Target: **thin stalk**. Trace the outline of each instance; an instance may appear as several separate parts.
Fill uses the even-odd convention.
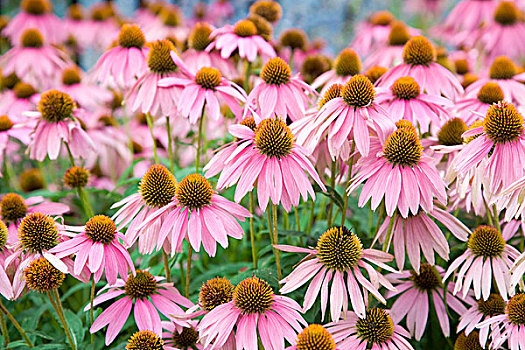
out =
[[[200,171],[199,170],[200,165],[201,147],[201,143],[202,133],[205,115],[205,106],[204,104],[201,117],[199,121],[199,126],[197,138],[197,152],[195,166],[196,172]]]
[[[353,155],[355,148],[355,143],[352,143],[352,146],[350,154],[350,158],[347,181],[345,186],[343,196],[344,194],[344,204],[342,212],[341,226],[344,226],[346,218],[346,214],[348,206],[349,198],[350,194],[346,191],[350,185],[352,177],[353,159]]]
[[[146,118],[147,124],[149,128],[151,136],[153,142],[153,146],[154,158],[156,164],[159,164],[159,160],[157,152],[157,148],[156,139],[154,135],[153,120],[152,116],[148,113],[146,113]]]
[[[7,328],[6,321],[5,323],[5,318],[3,313],[0,313],[0,327],[3,335],[4,341],[4,345],[6,349],[7,349],[10,342],[9,334]]]
[[[289,61],[289,65],[292,72],[293,72],[294,68],[294,57],[295,51],[292,47]]]
[[[331,166],[331,171],[330,184],[331,188],[335,193],[335,187],[336,167],[336,162],[337,161],[333,160]],[[327,227],[331,229],[332,223],[332,218],[333,206],[334,204],[332,199],[330,199],[330,200],[327,217]]]
[[[94,319],[94,307],[93,303],[95,294],[95,281],[94,276],[93,274],[91,281],[90,301],[90,324],[93,325]],[[94,333],[90,333],[91,335],[91,342],[93,350],[95,350],[95,337]]]
[[[29,348],[33,348],[35,346],[33,344],[21,326],[11,313],[8,310],[5,306],[0,299],[0,310],[9,320],[14,326],[22,337],[28,346]]]
[[[244,80],[243,85],[244,89],[247,94],[250,92],[250,81],[249,83],[251,73],[252,63],[248,61],[247,62],[245,72]]]
[[[309,219],[307,229],[306,231],[308,235],[312,232],[311,231],[313,225],[315,214],[315,200],[312,200],[312,202],[310,208]]]
[[[272,225],[272,217],[269,206],[268,206],[266,211],[267,215],[267,221],[269,232],[271,242],[276,262],[278,274],[278,278],[280,282],[281,279],[280,266],[280,253],[278,249],[276,249],[274,245],[276,245],[277,241],[274,234],[274,229]],[[272,211],[274,205],[270,204],[272,207]]]
[[[166,127],[168,139],[168,147],[170,166],[171,172],[173,173],[175,172],[174,163],[173,143],[171,132],[171,129],[170,120],[169,116],[166,116]]]
[[[163,248],[162,253],[164,266],[166,278],[167,283],[171,282],[171,272],[169,264],[169,258],[167,254]]]
[[[69,146],[67,142],[64,141],[65,147],[66,145],[66,150],[67,150],[71,166],[74,167],[75,165],[75,161]]]
[[[495,227],[494,225],[494,221],[492,217],[492,214],[490,208],[487,203],[485,199],[486,198],[483,198],[483,202],[486,210],[488,224],[493,227]]]
[[[254,269],[257,269],[257,254],[255,238],[254,223],[255,210],[254,209],[254,195],[252,190],[250,193],[249,202],[249,206],[250,212],[252,215],[250,218],[250,237],[251,243],[252,257]]]
[[[372,237],[375,238],[379,230],[380,226],[385,214],[385,207],[383,202],[380,207],[380,209],[378,217],[374,231],[374,233]]]
[[[390,220],[388,228],[382,250],[383,252],[387,252],[387,251],[389,247],[390,239],[392,234],[394,222],[397,214],[397,212],[394,212],[394,214],[390,219]]]
[[[85,213],[88,218],[90,218],[94,216],[94,212],[89,200],[86,192],[85,192],[84,188],[80,187],[78,188],[77,189],[78,195],[81,201]]]
[[[499,217],[499,213],[498,212],[495,203],[493,206],[493,217],[495,226],[500,233],[501,233],[501,229]]]
[[[69,343],[72,350],[77,350],[75,345],[66,320],[63,312],[63,308],[56,287],[53,292],[49,291],[47,293],[49,299],[58,316],[64,330]]]
[[[278,235],[277,214],[277,207],[276,205],[272,203],[272,208],[273,224],[273,228],[274,244],[277,245],[278,243]],[[282,278],[282,274],[280,260],[280,251],[276,248],[275,253],[278,277],[278,278],[280,282]]]
[[[297,207],[294,207],[295,220],[296,220],[297,231],[301,231],[300,219],[298,209]]]
[[[191,273],[192,256],[193,250],[191,244],[189,245],[187,263],[186,278],[185,293],[187,298],[189,298],[189,292]]]
[[[285,210],[283,210],[283,221],[285,222],[283,222],[285,230],[289,230],[289,215],[287,211]]]

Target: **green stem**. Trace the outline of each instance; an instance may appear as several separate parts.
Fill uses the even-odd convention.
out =
[[[335,193],[335,187],[336,167],[336,162],[337,161],[333,160],[331,166],[331,172],[330,183],[331,188]],[[334,204],[332,199],[330,199],[330,200],[327,217],[327,227],[330,228],[332,227],[332,218],[333,206]]]
[[[189,292],[191,273],[192,256],[193,250],[191,243],[189,246],[188,252],[186,276],[186,288],[185,293],[187,298],[189,298]]]
[[[392,217],[391,216],[388,228],[382,250],[383,252],[387,252],[387,250],[389,246],[390,239],[392,234],[394,222],[397,215],[397,210]]]
[[[165,270],[166,280],[169,284],[171,281],[171,272],[169,264],[169,258],[167,253],[162,248],[162,253],[164,266]]]
[[[64,330],[69,343],[72,350],[76,350],[76,347],[73,341],[73,339],[68,326],[67,321],[64,314],[62,305],[60,300],[60,296],[58,295],[58,291],[55,287],[51,293],[51,291],[47,291],[48,297],[58,316]]]
[[[501,229],[499,217],[499,213],[498,212],[495,203],[493,206],[493,217],[495,225],[495,226],[500,233],[501,233]]]
[[[277,214],[277,206],[273,203],[271,204],[272,208],[273,224],[273,228],[274,244],[277,245],[278,243],[278,235]],[[282,278],[282,274],[280,260],[280,251],[277,249],[275,249],[275,254],[278,278],[280,282]]]
[[[90,324],[93,325],[94,319],[94,307],[93,303],[95,294],[95,284],[94,275],[91,280],[91,284],[90,301]],[[93,350],[95,350],[95,337],[94,333],[91,333],[91,342]]]
[[[348,177],[346,185],[344,189],[344,204],[342,212],[341,226],[344,226],[346,218],[346,216],[348,205],[350,195],[347,191],[350,185],[352,177],[353,159],[353,155],[355,148],[355,144],[353,141],[350,155],[350,159],[348,173]]]
[[[289,65],[292,72],[293,72],[294,68],[294,57],[295,51],[292,47],[289,60]]]
[[[197,138],[197,152],[195,166],[196,172],[200,171],[199,170],[200,164],[201,149],[201,145],[202,133],[205,115],[205,106],[204,104],[201,117],[199,121],[199,126]]]
[[[299,212],[297,207],[294,207],[295,220],[296,220],[297,231],[301,232],[301,228],[300,221]]]
[[[247,61],[246,66],[244,80],[243,85],[244,89],[247,94],[250,92],[250,79],[252,64],[251,62]]]
[[[166,116],[166,127],[168,139],[168,147],[170,166],[171,172],[173,173],[175,172],[174,163],[173,145],[171,131],[170,119],[169,116]]]
[[[146,113],[146,118],[147,124],[149,128],[151,137],[153,142],[153,146],[154,158],[156,164],[159,164],[159,160],[157,152],[157,147],[155,135],[154,136],[153,120],[152,116],[148,113]]]
[[[373,237],[374,239],[377,234],[377,233],[379,230],[380,226],[385,214],[385,207],[383,202],[380,206],[380,209],[378,217],[374,231]]]
[[[3,313],[0,313],[0,326],[4,339],[4,345],[6,349],[7,349],[10,342],[9,334],[7,328],[6,321],[5,323],[5,318]]]
[[[306,231],[308,235],[312,232],[311,231],[313,225],[315,214],[315,200],[312,200],[311,206],[310,208],[309,219],[307,229]]]
[[[494,227],[494,221],[492,217],[492,214],[490,208],[487,203],[484,197],[483,200],[486,211],[488,223],[490,226]]]
[[[81,201],[85,213],[88,219],[94,216],[94,212],[89,200],[86,192],[84,188],[80,187],[78,188],[77,189],[78,195]]]
[[[5,306],[0,299],[0,311],[7,317],[17,330],[24,340],[28,346],[29,348],[33,348],[35,346],[33,344],[21,326],[11,313],[8,310]]]
[[[68,143],[64,141],[64,144],[68,153],[69,158],[71,166],[74,167],[75,165],[75,161],[69,146]]]
[[[257,263],[257,254],[255,238],[254,223],[255,210],[254,209],[254,195],[252,190],[250,193],[249,202],[249,206],[250,212],[252,215],[250,218],[250,237],[251,243],[252,257],[254,269],[257,269],[258,264]]]

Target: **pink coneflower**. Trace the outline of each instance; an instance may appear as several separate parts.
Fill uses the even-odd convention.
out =
[[[98,85],[84,81],[82,76],[83,74],[78,66],[70,66],[62,71],[61,78],[61,83],[58,88],[61,91],[70,95],[80,108],[90,110],[94,110],[112,101],[114,96],[112,92]]]
[[[4,222],[0,219],[0,294],[8,299],[14,299],[14,294],[11,281],[6,271],[5,262],[6,257],[10,254],[10,250],[7,247],[7,241],[9,234],[8,228]]]
[[[515,262],[512,268],[511,269],[511,286],[514,287],[518,285],[519,284],[523,284],[523,277],[525,274],[525,252],[524,252],[516,258]]]
[[[390,30],[390,24],[396,19],[389,11],[379,11],[372,14],[368,20],[358,23],[355,30],[356,36],[350,44],[349,46],[358,51],[360,55],[367,56],[374,51],[387,43]]]
[[[183,42],[187,38],[188,32],[188,28],[184,21],[184,16],[182,11],[178,6],[168,3],[164,3],[160,11],[154,20],[144,27],[144,32],[147,40],[152,41],[161,40],[167,38],[172,38],[179,42]]]
[[[288,212],[292,206],[298,206],[301,195],[305,202],[309,193],[312,198],[316,198],[308,174],[324,191],[325,188],[303,149],[295,143],[294,137],[289,128],[281,118],[269,118],[260,122],[254,131],[249,126],[239,125],[230,129],[233,135],[239,139],[248,140],[239,145],[235,155],[228,158],[226,166],[219,178],[217,188],[221,189],[237,184],[234,199],[238,202],[257,185],[258,206],[264,210],[267,206],[270,198],[274,205],[282,204]]]
[[[258,113],[253,115],[258,123],[262,119],[272,118],[277,115],[283,118],[289,117],[292,120],[297,120],[303,117],[306,109],[311,102],[309,95],[312,96],[317,93],[297,75],[293,76],[289,65],[279,57],[274,57],[267,61],[262,68],[260,74],[261,80],[249,94],[246,102],[245,115],[247,115],[252,109]]]
[[[26,29],[21,36],[21,46],[16,46],[12,48],[0,58],[0,66],[4,75],[8,75],[14,73],[23,81],[33,85],[39,89],[45,89],[53,86],[57,79],[58,73],[64,68],[73,64],[65,52],[61,51],[55,47],[45,43],[42,35],[38,29]]]
[[[416,272],[420,271],[422,254],[431,265],[435,264],[434,252],[439,253],[437,254],[447,261],[449,257],[449,246],[444,234],[436,223],[432,218],[441,223],[457,238],[462,241],[467,241],[470,231],[464,224],[452,215],[441,209],[435,207],[427,213],[421,210],[415,214],[410,214],[405,218],[400,215],[396,215],[395,218],[387,217],[379,229],[374,241],[385,242],[388,230],[391,220],[394,220],[390,237],[388,242],[386,242],[388,248],[393,244],[395,260],[399,269],[403,269],[405,261],[405,250],[407,253],[410,263]]]
[[[429,302],[431,300],[439,321],[442,332],[445,337],[450,337],[450,323],[446,305],[459,315],[462,315],[468,310],[463,303],[467,300],[462,300],[452,295],[454,284],[449,282],[446,291],[442,281],[444,271],[441,267],[428,264],[422,264],[419,273],[415,271],[404,271],[397,273],[387,275],[386,278],[396,287],[397,291],[388,291],[385,298],[389,299],[398,296],[391,308],[391,316],[394,323],[399,323],[402,319],[406,317],[407,327],[411,334],[417,342],[421,339],[425,331],[429,314]],[[475,301],[467,296],[471,304]]]
[[[327,90],[321,101],[322,107],[310,123],[305,123],[301,133],[300,143],[311,152],[315,148],[322,138],[327,137],[330,154],[333,158],[339,157],[342,152],[349,154],[349,138],[354,142],[357,150],[361,155],[365,156],[369,154],[371,134],[377,134],[382,141],[395,129],[394,123],[386,110],[375,102],[375,91],[374,87],[368,78],[362,75],[355,75],[342,87],[336,85],[332,88]]]
[[[162,337],[164,338],[165,350],[203,350],[204,348],[199,337],[199,334],[197,330],[197,321],[189,322],[189,326],[185,327],[179,325],[170,321],[162,321],[162,328],[166,331],[162,333]]]
[[[43,196],[36,196],[25,198],[15,193],[8,193],[3,195],[0,201],[0,214],[2,219],[8,226],[9,229],[8,244],[13,245],[16,241],[18,234],[18,228],[22,219],[28,214],[39,212],[48,215],[61,215],[69,211],[71,209],[66,204],[49,202],[45,200]]]
[[[201,338],[205,339],[204,345],[205,349],[213,342],[212,348],[222,348],[229,336],[234,332],[235,336],[237,349],[257,350],[259,337],[265,349],[274,350],[283,349],[285,338],[290,344],[294,342],[298,333],[302,330],[306,323],[300,314],[300,306],[291,298],[275,295],[267,282],[257,277],[250,277],[240,282],[235,288],[232,301],[218,306],[204,316],[199,325],[199,333]]]
[[[221,28],[214,30],[211,34],[212,41],[206,49],[206,51],[210,51],[216,49],[220,51],[223,58],[229,58],[237,48],[240,57],[252,63],[258,55],[264,58],[275,57],[276,53],[271,44],[264,40],[261,36],[257,35],[257,29],[254,23],[248,20],[239,20],[234,26],[226,25]]]
[[[285,349],[286,350],[292,350],[315,349],[332,350],[336,350],[336,345],[334,340],[332,336],[323,326],[316,324],[310,324],[308,327],[304,328],[302,332],[298,335],[296,340],[292,346]]]
[[[112,44],[114,40],[118,38],[120,27],[115,17],[115,11],[112,2],[100,2],[93,5],[90,10],[90,17],[84,21],[84,26],[83,41],[87,43],[88,45],[93,46],[100,50],[104,50]]]
[[[454,294],[461,291],[464,298],[470,289],[472,284],[476,299],[483,297],[485,301],[489,297],[493,279],[495,280],[499,293],[505,300],[514,293],[511,287],[509,271],[519,254],[516,249],[505,242],[500,232],[493,227],[489,226],[478,226],[469,237],[468,244],[466,251],[449,265],[446,275],[443,277],[446,279],[461,266],[460,270],[456,277],[456,284],[454,290]]]
[[[11,137],[12,138],[16,139],[24,144],[28,144],[30,140],[30,132],[33,130],[33,126],[24,125],[24,123],[16,123],[11,120],[7,115],[0,115],[0,163],[3,162],[4,155],[8,146]]]
[[[96,147],[93,142],[82,128],[75,115],[78,111],[75,107],[75,103],[71,97],[65,93],[55,90],[50,90],[42,94],[38,106],[38,112],[25,112],[29,116],[40,117],[34,131],[34,135],[28,147],[29,153],[31,158],[40,161],[44,160],[47,154],[51,160],[57,159],[62,149],[62,141],[66,144],[73,157],[77,158],[79,157],[86,158],[90,153],[95,151]]]
[[[328,324],[327,329],[333,336],[338,349],[345,350],[352,350],[356,349],[363,350],[369,348],[377,350],[414,350],[406,338],[410,339],[410,335],[405,329],[393,322],[388,310],[377,308],[368,308],[364,317],[360,317],[352,311],[348,311],[343,315],[343,319]]]
[[[191,124],[195,124],[203,114],[203,110],[206,110],[206,115],[214,120],[219,120],[221,115],[220,106],[222,103],[226,103],[235,116],[239,116],[241,112],[240,104],[246,102],[246,94],[243,89],[236,84],[222,77],[220,71],[212,67],[203,67],[195,74],[191,73],[188,68],[175,52],[171,52],[171,57],[180,70],[183,75],[179,77],[168,77],[159,81],[158,86],[164,88],[169,88],[176,87],[182,89],[179,100],[175,101],[177,105],[176,109],[180,111],[180,115],[189,119]]]
[[[470,96],[469,89],[467,89],[467,95],[455,102],[452,112],[462,119],[466,124],[470,125],[475,121],[480,118],[480,115],[485,115],[492,104],[497,103],[504,100],[505,98],[503,91],[496,81],[489,81],[482,85],[479,89],[476,96]]]
[[[480,78],[468,86],[465,92],[465,97],[475,98],[481,89],[486,83],[491,82],[497,83],[503,92],[504,98],[510,102],[521,105],[525,105],[525,86],[522,82],[525,80],[525,76],[522,74],[518,75],[518,68],[512,60],[505,56],[499,56],[501,57],[496,57],[490,67],[488,74],[489,76],[485,78]]]
[[[324,95],[329,88],[334,84],[339,84],[344,85],[355,75],[359,74],[362,69],[362,64],[360,58],[354,50],[347,48],[341,51],[336,58],[333,64],[333,69],[331,69],[318,76],[314,81],[311,86],[314,90],[322,87],[321,94]]]
[[[443,206],[447,203],[446,187],[436,167],[432,158],[425,154],[415,129],[409,122],[401,120],[398,124],[398,129],[392,133],[384,143],[382,151],[360,159],[357,164],[359,170],[348,190],[349,193],[355,190],[366,180],[366,182],[361,191],[359,201],[359,206],[364,206],[371,197],[372,210],[376,209],[384,198],[387,216],[392,216],[397,209],[403,218],[408,217],[410,212],[415,216],[421,209],[428,213],[434,209],[433,201],[435,197]]]
[[[490,329],[490,324],[482,327],[476,327],[482,322],[495,316],[504,314],[506,303],[499,294],[493,294],[495,293],[489,295],[488,299],[486,300],[481,299],[476,301],[467,311],[460,314],[460,320],[457,328],[457,332],[464,330],[465,334],[468,335],[474,333],[476,328],[479,328],[479,340],[480,344],[486,344]]]
[[[132,245],[138,238],[139,242],[139,251],[143,254],[148,254],[154,251],[154,248],[162,246],[165,242],[159,239],[160,234],[159,230],[168,214],[156,216],[154,220],[150,220],[148,227],[143,227],[142,222],[158,209],[170,204],[172,199],[175,195],[175,190],[178,182],[168,169],[162,165],[157,164],[151,166],[139,183],[138,193],[133,194],[114,204],[110,208],[116,208],[121,207],[112,218],[118,226],[119,230],[129,224],[126,233],[127,244]]]
[[[146,60],[147,49],[145,46],[145,37],[141,30],[137,25],[125,24],[120,31],[118,39],[118,45],[105,52],[98,60],[93,73],[95,78],[104,85],[110,86],[115,84],[119,87],[124,88],[128,88],[132,86],[138,78],[143,76],[147,72],[148,68]]]
[[[182,250],[182,242],[185,237],[197,253],[200,249],[201,243],[209,256],[215,256],[217,242],[224,248],[228,247],[228,236],[238,239],[243,238],[244,232],[238,221],[244,221],[246,217],[251,217],[250,212],[240,205],[229,201],[215,192],[208,181],[201,175],[195,173],[187,176],[176,186],[175,195],[170,203],[155,211],[142,222],[138,229],[151,229],[158,217],[163,217],[163,222],[157,242],[157,250],[166,239],[171,247],[171,254]]]
[[[448,119],[448,111],[444,109],[453,107],[453,103],[449,100],[440,96],[429,95],[421,91],[419,84],[411,77],[400,77],[390,86],[390,91],[379,92],[376,97],[376,102],[384,107],[397,120],[404,119],[416,126],[421,134],[429,132],[431,125],[436,126],[441,125],[445,119]]]
[[[525,323],[524,311],[525,307],[525,293],[519,293],[510,299],[506,305],[504,314],[495,316],[478,324],[478,328],[489,326],[491,327],[491,333],[490,333],[492,340],[490,344],[491,348],[498,349],[502,347],[503,343],[507,342],[507,347],[511,350],[521,350],[525,349]]]
[[[468,127],[464,120],[458,117],[454,117],[447,120],[442,121],[441,125],[436,125],[440,128],[434,128],[433,132],[434,136],[430,136],[422,141],[427,153],[431,155],[438,162],[437,166],[438,170],[446,172],[449,168],[455,156],[464,146],[464,140],[462,136],[468,129]]]
[[[103,215],[98,215],[93,217],[82,227],[73,227],[69,226],[64,234],[73,238],[59,244],[49,251],[54,254],[59,258],[75,255],[74,273],[79,274],[86,265],[94,276],[95,283],[99,281],[104,271],[107,280],[110,285],[116,284],[118,274],[123,280],[128,274],[129,268],[135,274],[135,269],[129,253],[119,239],[125,242],[125,238],[123,234],[117,231],[115,224],[110,218]]]
[[[364,249],[359,238],[344,226],[331,228],[320,236],[315,249],[281,245],[274,246],[283,251],[297,253],[307,253],[308,255],[288,276],[280,282],[284,284],[280,292],[284,294],[294,291],[312,279],[306,292],[303,307],[304,312],[311,309],[321,290],[321,307],[322,319],[324,319],[328,299],[330,295],[330,313],[332,321],[338,321],[341,313],[347,310],[349,297],[353,309],[359,317],[365,317],[366,312],[365,299],[368,291],[380,301],[386,305],[386,301],[378,290],[382,286],[390,290],[395,289],[390,282],[374,269],[370,263],[392,272],[396,271],[384,263],[392,261],[392,255],[373,249]],[[366,270],[369,279],[363,276],[362,269]],[[330,293],[327,285],[332,282]]]
[[[403,53],[403,57],[404,63],[392,68],[379,78],[375,85],[379,86],[390,87],[399,78],[405,76],[413,77],[419,85],[421,89],[430,95],[439,96],[443,95],[450,99],[456,99],[463,91],[462,86],[454,74],[439,64],[435,62],[436,58],[435,48],[429,40],[422,36],[414,36],[405,45]]]
[[[488,22],[481,30],[479,40],[483,46],[483,48],[488,60],[490,60],[498,56],[503,55],[509,56],[512,59],[521,59],[525,54],[525,45],[522,40],[517,40],[525,35],[525,25],[522,20],[520,11],[514,1],[500,1],[494,12],[493,21]]]
[[[64,20],[64,30],[70,42],[72,41],[73,46],[77,49],[84,50],[89,44],[87,41],[85,30],[86,23],[84,15],[84,9],[81,4],[76,3],[72,3],[68,8]],[[67,40],[65,44],[68,44]]]
[[[53,44],[59,44],[65,41],[66,37],[61,19],[52,13],[52,4],[47,0],[23,0],[20,4],[21,11],[16,16],[11,19],[7,25],[2,31],[2,35],[8,37],[13,44],[17,45],[23,40],[21,38],[26,29],[33,28],[37,28],[42,34],[46,42]]]
[[[525,134],[523,117],[512,104],[505,102],[499,102],[489,107],[482,125],[464,133],[463,137],[477,136],[474,140],[470,141],[456,156],[451,166],[459,175],[464,175],[477,166],[489,156],[483,175],[484,182],[488,183],[486,189],[491,194],[497,193],[508,187],[515,181],[525,176],[525,158],[520,155],[525,153]],[[508,169],[508,171],[501,171],[501,169]]]
[[[17,82],[11,91],[7,91],[6,95],[2,96],[3,103],[0,108],[0,113],[4,113],[10,117],[15,123],[28,121],[28,118],[22,114],[37,107],[39,96],[35,88],[30,84],[22,82]]]
[[[149,50],[147,60],[148,70],[135,83],[126,96],[125,101],[128,109],[132,112],[137,112],[148,113],[153,116],[158,118],[171,115],[176,108],[176,103],[180,98],[180,89],[159,87],[158,83],[162,78],[171,77],[177,77],[177,67],[170,55],[170,51],[175,51],[174,45],[168,40],[161,40],[149,44]]]
[[[169,318],[174,314],[180,314],[184,313],[180,306],[189,307],[193,305],[190,301],[182,296],[172,283],[159,283],[165,278],[157,276],[153,276],[148,270],[136,270],[135,274],[129,274],[126,279],[118,279],[114,285],[103,288],[93,302],[93,307],[109,300],[124,296],[113,303],[98,316],[90,328],[90,332],[94,333],[108,325],[104,344],[109,345],[117,336],[127,320],[132,308],[134,309],[134,320],[139,330],[149,330],[158,334],[162,334],[162,326],[159,312]],[[183,326],[187,326],[186,321],[174,321]],[[90,304],[84,310],[90,310]],[[106,289],[106,293],[100,294]]]
[[[222,25],[226,20],[231,18],[235,14],[235,10],[233,6],[229,0],[216,0],[209,5],[209,12],[213,15],[216,25]]]

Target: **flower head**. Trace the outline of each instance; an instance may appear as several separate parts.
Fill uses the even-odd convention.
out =
[[[130,337],[126,346],[126,350],[163,350],[165,349],[163,340],[159,336],[153,332],[149,330],[143,330],[135,333]]]
[[[28,267],[24,271],[24,276],[26,283],[30,289],[40,293],[44,293],[60,287],[65,279],[65,275],[51,264],[44,258],[40,258],[31,262]]]

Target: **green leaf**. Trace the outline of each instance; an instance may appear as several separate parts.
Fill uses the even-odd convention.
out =
[[[75,342],[77,345],[83,341],[85,333],[81,318],[70,310],[68,309],[64,310],[65,317]]]
[[[326,189],[326,192],[321,189],[319,185],[315,184],[314,186],[313,184],[313,188],[316,193],[320,193],[328,197],[329,198],[342,210],[344,206],[344,202],[343,199],[339,193],[333,188],[327,185],[325,185]]]

